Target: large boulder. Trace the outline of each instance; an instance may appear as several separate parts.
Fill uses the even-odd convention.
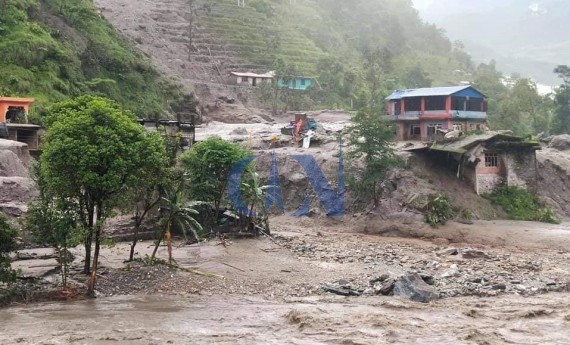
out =
[[[550,148],[554,148],[560,151],[565,151],[570,149],[570,135],[566,134],[562,134],[564,135],[558,135],[553,137],[550,141],[549,146]]]
[[[439,298],[439,295],[434,288],[426,283],[418,273],[411,272],[407,272],[395,283],[393,291],[394,295],[404,297],[417,302],[427,303],[431,301]]]
[[[31,159],[28,148],[27,144],[16,141],[4,139],[0,139],[0,151],[5,151],[5,150],[13,152],[19,159],[24,166],[28,166]]]

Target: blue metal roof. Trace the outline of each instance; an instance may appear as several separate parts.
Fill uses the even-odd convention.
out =
[[[417,97],[440,96],[446,96],[453,95],[457,93],[462,92],[462,94],[468,94],[472,97],[478,97],[485,98],[486,96],[476,90],[471,86],[454,86],[450,87],[445,87],[423,88],[418,89],[396,90],[389,96],[385,99],[390,100],[398,100],[404,98]]]

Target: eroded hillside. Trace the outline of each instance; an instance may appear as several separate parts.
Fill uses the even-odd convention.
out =
[[[435,26],[424,24],[410,4],[392,0],[364,1],[356,7],[337,0],[302,1],[290,2],[262,0],[247,2],[245,7],[239,7],[236,2],[221,0],[162,0],[154,1],[110,0],[95,0],[103,15],[123,33],[133,38],[164,72],[181,78],[186,85],[193,88],[211,119],[229,122],[245,122],[258,121],[260,113],[252,99],[251,90],[227,85],[227,77],[231,71],[266,72],[280,66],[276,61],[281,61],[297,75],[317,77],[322,94],[312,100],[319,105],[345,106],[380,98],[388,90],[405,86],[456,83],[463,77],[454,72],[464,67],[463,55],[457,53],[448,39]]]

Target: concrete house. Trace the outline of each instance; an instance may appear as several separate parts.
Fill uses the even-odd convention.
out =
[[[387,99],[387,115],[384,117],[397,123],[397,136],[399,140],[434,140],[438,129],[458,130],[463,132],[476,131],[482,131],[486,129],[487,110],[487,97],[469,85],[461,86],[428,88],[401,90],[394,91]]]
[[[538,173],[536,155],[536,150],[540,150],[540,144],[536,142],[525,140],[519,137],[492,132],[484,134],[463,136],[457,139],[446,140],[421,147],[415,147],[408,150],[415,153],[427,156],[429,160],[452,171],[457,177],[466,181],[473,187],[477,194],[489,193],[500,186],[518,186],[533,190],[537,185]]]
[[[244,73],[240,72],[231,72],[228,83],[232,85],[251,86],[257,86],[263,83],[271,83],[274,78],[274,72],[269,72],[264,74],[260,74],[249,72]]]
[[[28,115],[31,105],[35,100],[31,98],[0,97],[0,124],[3,128],[0,132],[2,138],[22,142],[28,144],[28,150],[33,154],[39,151],[39,136],[40,126],[28,124]]]
[[[278,87],[285,89],[305,91],[311,88],[311,87],[318,86],[318,83],[316,79],[312,77],[298,76],[288,77],[284,76],[277,78],[277,83]]]

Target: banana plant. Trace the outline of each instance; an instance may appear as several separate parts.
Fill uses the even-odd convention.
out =
[[[159,238],[155,244],[155,246],[149,262],[154,262],[158,248],[163,240],[166,240],[169,256],[169,263],[172,264],[172,252],[171,229],[174,226],[182,230],[184,238],[187,239],[189,230],[196,241],[200,241],[199,233],[204,229],[194,217],[200,213],[195,208],[206,203],[199,201],[186,201],[184,193],[184,183],[182,182],[174,188],[164,188],[160,206],[160,211],[163,225],[163,229]]]

